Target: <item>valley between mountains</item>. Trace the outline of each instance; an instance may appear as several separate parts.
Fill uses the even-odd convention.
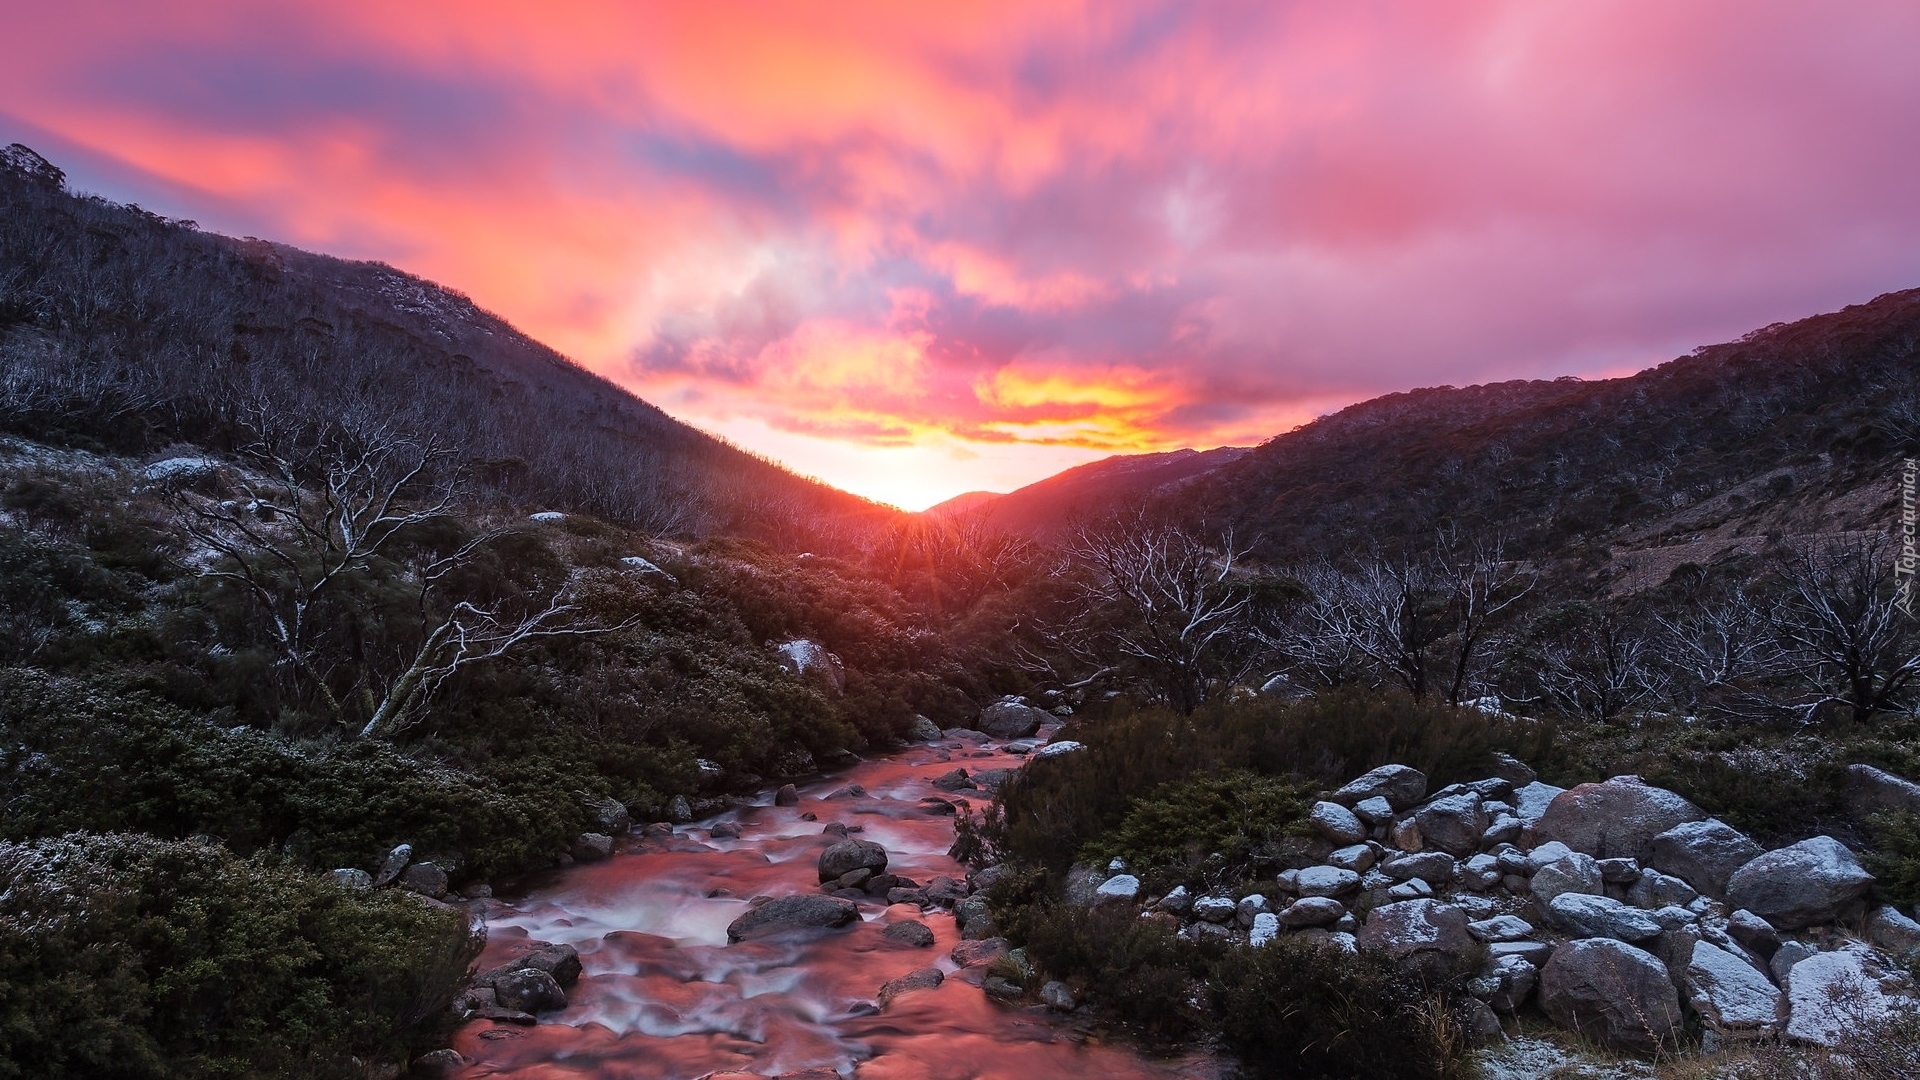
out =
[[[1920,435],[1920,288],[1759,330],[1624,377],[1413,389],[1353,405],[1256,445],[1109,459],[1006,494],[974,493],[917,515],[848,495],[694,429],[562,358],[457,294],[391,268],[229,236],[71,190],[58,166],[18,143],[0,152],[0,1077],[1322,1077],[1909,1077],[1920,1064],[1920,628],[1901,589]]]

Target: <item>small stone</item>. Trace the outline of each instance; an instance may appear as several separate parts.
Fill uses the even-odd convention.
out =
[[[1453,858],[1444,852],[1435,851],[1401,856],[1387,861],[1379,868],[1387,877],[1398,882],[1418,878],[1431,882],[1444,883],[1452,879],[1455,864]]]
[[[1357,844],[1366,839],[1368,834],[1368,826],[1350,810],[1338,803],[1324,801],[1314,804],[1309,816],[1309,824],[1322,836],[1332,843],[1342,846]]]
[[[718,822],[709,831],[709,839],[714,840],[729,840],[738,839],[741,834],[741,826],[736,822]]]
[[[1771,960],[1782,943],[1777,931],[1765,920],[1749,911],[1741,909],[1729,914],[1727,921],[1727,930],[1730,936],[1746,949],[1765,960]]]
[[[935,934],[925,923],[909,920],[890,924],[881,935],[891,941],[917,948],[931,947],[935,942]]]
[[[1096,902],[1119,900],[1134,900],[1138,895],[1142,886],[1139,878],[1130,874],[1117,874],[1103,882],[1095,891]]]
[[[400,844],[392,849],[377,872],[373,876],[372,885],[376,888],[381,888],[396,882],[412,859],[413,849],[410,844]]]
[[[1254,916],[1249,932],[1249,945],[1253,947],[1262,947],[1268,944],[1279,934],[1279,920],[1274,912],[1261,911]]]
[[[558,1010],[567,1007],[567,996],[551,973],[532,968],[522,968],[497,976],[492,983],[496,997],[503,1008],[530,1014]]]
[[[1426,845],[1417,823],[1413,819],[1409,818],[1394,823],[1388,828],[1388,845],[1405,852],[1414,853],[1423,851]]]
[[[1695,889],[1682,879],[1649,869],[1643,872],[1627,891],[1627,900],[1635,906],[1651,910],[1671,905],[1684,906],[1699,898]]]
[[[774,798],[774,805],[780,807],[798,806],[799,798],[797,788],[793,783],[782,784],[776,791]]]
[[[1555,950],[1555,946],[1550,943],[1529,940],[1491,943],[1487,946],[1490,956],[1497,960],[1509,956],[1521,957],[1538,967],[1543,966]]]
[[[1431,886],[1423,879],[1413,878],[1390,887],[1387,891],[1388,900],[1398,902],[1432,897],[1434,892]]]
[[[1524,920],[1512,915],[1502,915],[1488,919],[1469,923],[1468,930],[1477,939],[1484,942],[1502,942],[1522,940],[1534,934],[1534,928]]]
[[[1193,905],[1193,900],[1184,886],[1177,886],[1153,905],[1155,910],[1175,914],[1186,914]]]
[[[1660,935],[1663,927],[1645,912],[1603,896],[1575,893],[1565,893],[1553,898],[1548,907],[1554,924],[1572,936],[1584,938],[1608,938],[1631,943],[1647,941]]]
[[[1567,893],[1590,894],[1602,894],[1604,883],[1596,860],[1582,853],[1571,853],[1556,861],[1538,869],[1529,881],[1529,890],[1542,913],[1546,913],[1553,899]]]
[[[340,868],[332,871],[331,876],[336,883],[348,889],[361,890],[373,888],[373,877],[363,870],[356,868]]]
[[[1039,993],[1040,1000],[1050,1008],[1060,1012],[1072,1012],[1078,1005],[1070,989],[1063,983],[1056,980],[1050,980],[1043,985]]]
[[[878,992],[877,997],[881,1008],[885,1009],[896,999],[906,993],[917,990],[937,988],[944,980],[944,973],[933,967],[925,967],[908,973],[882,985]]]
[[[1348,914],[1346,908],[1338,901],[1328,897],[1307,897],[1293,902],[1280,912],[1277,919],[1278,924],[1290,929],[1295,929],[1332,924]]]
[[[447,1048],[429,1052],[416,1057],[411,1064],[409,1075],[431,1078],[441,1078],[452,1077],[467,1065],[467,1059],[453,1049]]]
[[[1637,859],[1622,857],[1601,859],[1597,860],[1605,884],[1630,885],[1639,879],[1642,870]]]
[[[1428,801],[1415,814],[1415,820],[1426,845],[1459,857],[1471,855],[1480,849],[1482,836],[1489,824],[1478,794],[1462,793]]]
[[[1361,876],[1354,871],[1328,865],[1303,868],[1295,879],[1299,895],[1306,896],[1336,897],[1358,890]]]
[[[1261,894],[1252,894],[1241,899],[1236,908],[1236,922],[1243,928],[1251,928],[1257,916],[1271,910],[1267,897]]]
[[[1376,796],[1356,802],[1352,808],[1354,814],[1370,826],[1377,826],[1390,823],[1394,815],[1393,807],[1385,798]]]
[[[1008,953],[1009,945],[1005,938],[995,937],[986,939],[963,941],[957,944],[950,952],[950,958],[959,968],[970,968],[984,966]]]
[[[1920,924],[1889,905],[1882,905],[1869,913],[1864,925],[1865,938],[1895,957],[1901,957],[1920,952]]]
[[[1372,846],[1362,843],[1338,849],[1329,855],[1327,861],[1329,865],[1363,874],[1375,864],[1377,855]]]
[[[1789,940],[1781,943],[1769,962],[1769,969],[1777,985],[1787,986],[1790,973],[1795,966],[1806,959],[1819,954],[1818,950],[1800,941]]]
[[[1237,903],[1230,898],[1217,896],[1206,896],[1193,901],[1192,912],[1195,917],[1210,923],[1223,923],[1234,917],[1237,911]]]

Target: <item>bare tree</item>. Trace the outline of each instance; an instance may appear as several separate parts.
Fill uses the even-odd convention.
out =
[[[1505,558],[1503,544],[1497,539],[1462,539],[1456,531],[1448,530],[1436,541],[1435,560],[1441,587],[1449,593],[1451,658],[1447,697],[1455,705],[1465,700],[1494,626],[1530,593],[1537,579],[1531,572]]]
[[[1067,546],[1067,555],[1077,570],[1076,582],[1084,636],[1113,662],[1120,661],[1140,668],[1171,707],[1189,714],[1205,700],[1211,685],[1239,675],[1232,653],[1246,642],[1246,616],[1254,598],[1236,577],[1236,563],[1245,552],[1236,550],[1230,535],[1223,536],[1217,549],[1177,526],[1154,524],[1140,517],[1105,528],[1081,530]]]
[[[1716,711],[1740,719],[1757,719],[1777,713],[1777,705],[1764,689],[1764,681],[1779,668],[1779,647],[1772,634],[1768,610],[1743,588],[1736,588],[1724,595],[1694,599],[1676,613],[1656,613],[1653,617],[1656,631],[1651,640],[1652,662],[1665,673],[1666,684],[1680,706],[1692,714]]]
[[[235,585],[263,617],[268,637],[298,692],[312,694],[336,722],[351,723],[350,697],[357,688],[367,700],[367,720],[352,731],[359,737],[386,737],[405,727],[446,680],[463,667],[502,656],[525,641],[546,636],[603,632],[567,624],[575,610],[560,593],[520,615],[462,600],[442,609],[439,593],[448,577],[501,535],[499,530],[483,532],[448,554],[409,567],[396,557],[406,531],[449,516],[462,492],[450,452],[430,439],[419,442],[375,428],[355,436],[338,430],[321,437],[263,438],[244,453],[253,468],[233,478],[240,497],[219,499],[179,487],[173,490],[189,538],[220,558],[208,576]],[[329,640],[321,611],[378,569],[404,568],[413,578],[422,637],[395,677],[383,680],[365,664],[345,663],[360,651]]]
[[[1604,722],[1654,697],[1663,683],[1650,661],[1654,658],[1648,637],[1636,621],[1581,603],[1560,616],[1569,623],[1564,632],[1542,643],[1538,652],[1539,668],[1535,675],[1548,696],[1559,708]]]
[[[1835,708],[1844,710],[1854,722],[1869,723],[1878,715],[1910,709],[1920,674],[1920,639],[1913,620],[1898,608],[1891,579],[1892,555],[1884,539],[1874,538],[1816,545],[1785,552],[1777,570],[1785,592],[1775,623],[1782,656],[1804,691],[1792,707],[1809,721]]]
[[[1292,570],[1288,575],[1304,589],[1306,596],[1282,617],[1256,631],[1261,641],[1285,663],[1299,683],[1324,690],[1368,681],[1372,672],[1368,653],[1360,647],[1360,606],[1356,601],[1357,586],[1354,577],[1326,560]]]

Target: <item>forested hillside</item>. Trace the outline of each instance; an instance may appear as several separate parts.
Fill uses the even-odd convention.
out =
[[[1587,545],[1660,546],[1728,524],[1727,536],[1857,529],[1885,510],[1894,490],[1887,463],[1920,443],[1920,290],[1908,290],[1834,312],[1756,331],[1736,342],[1711,346],[1627,378],[1593,381],[1566,379],[1408,391],[1363,402],[1271,440],[1177,495],[1180,510],[1191,517],[1233,527],[1266,559],[1290,559],[1354,543],[1385,546],[1423,542],[1441,525],[1504,536],[1510,553],[1565,558]],[[1864,485],[1877,493],[1858,505],[1847,499]]]
[[[18,144],[0,152],[0,422],[21,433],[133,455],[154,453],[177,441],[223,452],[273,434],[288,436],[322,416],[364,431],[402,431],[429,437],[459,457],[485,491],[507,502],[588,513],[662,533],[755,535],[797,550],[834,547],[895,512],[798,476],[685,425],[523,335],[459,294],[381,264],[349,262],[264,241],[205,234],[189,223],[66,190],[60,170]]]

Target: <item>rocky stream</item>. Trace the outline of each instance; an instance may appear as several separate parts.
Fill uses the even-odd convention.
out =
[[[716,817],[667,830],[658,824],[623,837],[610,858],[567,868],[486,905],[489,941],[481,968],[504,966],[551,943],[576,949],[580,971],[559,1008],[532,1025],[476,1017],[457,1034],[454,1047],[467,1061],[454,1075],[470,1078],[669,1080],[737,1076],[925,1080],[1062,1076],[1159,1078],[1213,1075],[1205,1060],[1155,1061],[1098,1038],[1057,1009],[1001,1005],[981,992],[989,964],[1004,946],[962,939],[953,917],[940,906],[916,903],[918,888],[965,892],[966,869],[949,858],[956,802],[985,802],[986,792],[954,784],[953,769],[963,769],[984,786],[1023,759],[995,741],[990,747],[955,737],[902,750],[799,788],[783,806],[771,792]],[[820,881],[822,853],[850,838],[875,843],[886,851],[886,888],[827,894]]]

